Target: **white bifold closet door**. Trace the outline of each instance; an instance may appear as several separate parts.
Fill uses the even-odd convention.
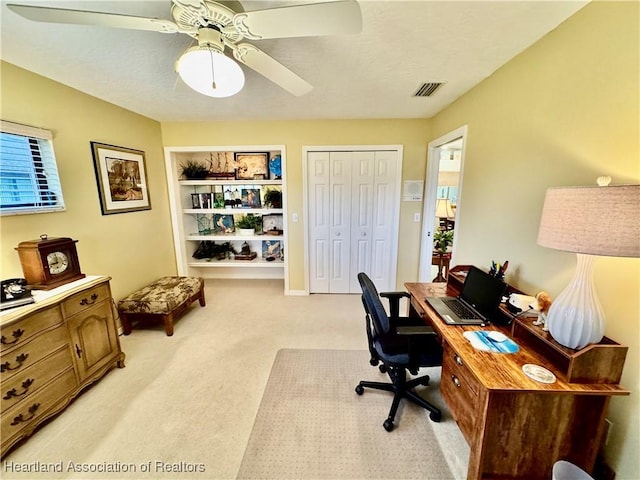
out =
[[[397,230],[399,155],[398,151],[320,151],[307,153],[308,168],[310,293],[361,293],[357,277],[358,272],[366,272],[380,290],[395,290],[395,277]]]

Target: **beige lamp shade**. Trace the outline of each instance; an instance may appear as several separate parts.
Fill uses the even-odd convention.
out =
[[[450,200],[447,198],[438,198],[436,205],[436,212],[435,216],[439,218],[446,218],[450,219],[455,217],[451,204]]]
[[[601,256],[640,257],[640,185],[618,185],[620,186],[568,187],[549,188],[546,193],[539,229],[537,243],[542,246],[565,251]]]

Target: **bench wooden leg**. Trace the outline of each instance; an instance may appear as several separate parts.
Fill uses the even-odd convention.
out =
[[[125,335],[129,335],[131,333],[132,329],[132,325],[130,320],[127,315],[128,314],[122,313],[120,313],[120,318],[123,330],[123,334]]]
[[[166,334],[168,336],[172,336],[174,332],[173,312],[168,314],[164,315],[163,316]]]
[[[199,303],[201,307],[205,307],[206,305],[204,289],[204,286],[203,286],[200,291],[199,298]]]

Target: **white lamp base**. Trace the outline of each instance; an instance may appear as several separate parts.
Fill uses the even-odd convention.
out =
[[[599,343],[604,335],[604,314],[597,297],[593,282],[593,263],[597,257],[578,253],[576,270],[572,280],[552,304],[547,315],[547,326],[552,337],[560,344],[572,349],[580,349],[591,343]]]

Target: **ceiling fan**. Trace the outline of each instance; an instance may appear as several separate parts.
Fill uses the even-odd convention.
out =
[[[6,5],[14,12],[27,19],[40,22],[99,26],[169,33],[184,33],[198,40],[198,45],[188,49],[176,62],[176,69],[185,83],[200,93],[215,97],[231,96],[241,90],[244,84],[244,75],[240,66],[225,54],[225,50],[230,51],[235,59],[297,97],[308,93],[313,87],[298,75],[252,44],[240,41],[244,39],[253,40],[359,33],[363,27],[359,4],[354,0],[342,0],[289,6],[245,12],[239,1],[187,0],[172,0],[171,14],[174,20],[158,19],[99,12],[14,4]]]

